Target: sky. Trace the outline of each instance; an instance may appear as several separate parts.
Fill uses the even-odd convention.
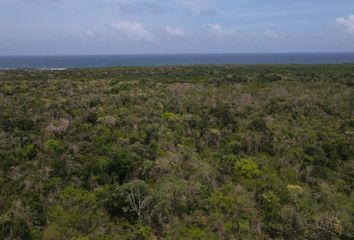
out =
[[[354,0],[190,0],[4,0],[0,0],[0,55],[84,55],[107,54],[155,54],[178,53],[247,53],[300,52],[354,52]]]

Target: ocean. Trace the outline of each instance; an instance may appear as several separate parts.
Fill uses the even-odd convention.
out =
[[[37,69],[49,69],[58,70],[68,68],[108,67],[121,66],[152,66],[175,65],[201,65],[206,64],[210,65],[215,64],[333,64],[354,63],[354,53],[267,53],[265,54],[181,54],[151,55],[119,55],[75,56],[0,56],[0,69],[26,68]]]

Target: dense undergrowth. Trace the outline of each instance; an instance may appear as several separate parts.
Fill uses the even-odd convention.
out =
[[[0,239],[71,239],[75,240],[102,239],[354,239],[353,181],[354,177],[354,65],[278,66],[212,66],[132,68],[76,69],[61,71],[10,70],[0,72]]]

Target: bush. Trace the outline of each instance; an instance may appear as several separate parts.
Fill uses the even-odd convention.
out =
[[[106,193],[107,197],[105,204],[107,211],[111,216],[114,216],[128,219],[134,223],[140,223],[144,224],[148,223],[159,222],[161,218],[166,212],[166,207],[165,200],[152,188],[145,182],[140,180],[134,180],[130,182],[120,186],[116,185],[112,186]]]
[[[140,160],[137,155],[128,150],[124,149],[119,149],[109,154],[110,158],[109,162],[106,165],[106,170],[109,175],[113,176],[113,178],[118,180],[119,183],[122,183],[127,179],[131,177],[135,169],[135,166],[138,166],[141,161]]]
[[[248,125],[248,127],[249,129],[255,131],[260,132],[264,132],[268,130],[268,128],[265,121],[263,120],[265,119],[259,118],[254,120]]]
[[[253,161],[250,159],[243,159],[235,162],[234,167],[234,176],[238,177],[239,178],[251,179],[256,177],[260,175],[261,172],[260,171],[257,164]]]
[[[5,216],[0,216],[0,238],[3,239],[8,239],[31,240],[32,236],[30,228],[26,222],[23,219],[17,218],[12,219]]]
[[[59,154],[63,149],[63,143],[61,141],[54,139],[50,139],[46,141],[45,141],[43,145],[44,151],[50,154],[54,153],[55,154]]]

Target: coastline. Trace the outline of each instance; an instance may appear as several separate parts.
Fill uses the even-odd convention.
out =
[[[140,55],[114,55],[60,56],[0,56],[0,69],[24,68],[58,70],[65,68],[86,68],[109,67],[151,67],[170,66],[209,65],[270,65],[309,64],[313,65],[320,64],[347,64],[354,63],[354,53],[266,53],[253,53],[251,54],[192,54]]]

